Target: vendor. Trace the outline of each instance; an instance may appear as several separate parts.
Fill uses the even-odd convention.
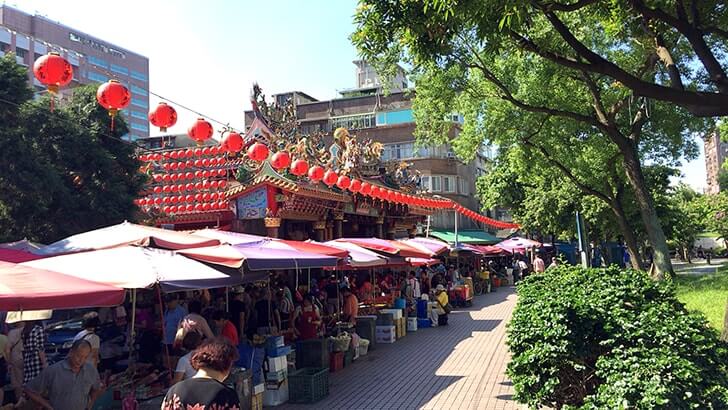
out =
[[[358,307],[359,303],[357,298],[350,288],[346,287],[341,290],[344,296],[343,311],[343,320],[353,325],[357,324],[356,323],[356,318],[358,315]]]
[[[194,350],[198,348],[202,342],[200,334],[192,332],[186,335],[182,343],[183,347],[187,353],[179,359],[176,368],[173,381],[174,384],[192,377],[196,374],[196,370],[191,366],[191,357],[194,352]]]
[[[443,285],[437,285],[435,292],[436,299],[438,303],[438,325],[443,326],[447,325],[448,319],[448,314],[445,308],[448,305],[449,301],[448,295]]]
[[[219,309],[214,311],[212,315],[212,319],[218,334],[224,339],[231,343],[233,346],[237,346],[239,343],[239,338],[236,326],[229,320],[227,318],[226,314],[223,310]]]
[[[164,315],[164,342],[167,346],[169,353],[174,351],[173,347],[176,334],[180,322],[184,319],[187,314],[186,310],[181,306],[179,304],[178,295],[174,293],[165,294],[165,298],[167,309]]]
[[[313,296],[309,294],[304,297],[303,305],[297,308],[294,314],[294,321],[297,333],[301,340],[316,339],[318,327],[321,323],[321,318],[318,310],[314,305],[313,300]]]

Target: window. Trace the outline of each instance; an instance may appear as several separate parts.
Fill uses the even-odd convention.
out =
[[[144,132],[148,132],[148,127],[146,124],[132,123],[131,124],[131,128],[134,130],[142,131]]]
[[[430,180],[430,176],[422,176],[420,179],[420,188],[426,191],[431,191]]]
[[[88,79],[92,81],[100,82],[102,83],[108,81],[108,77],[102,74],[93,71],[89,71],[88,74]]]
[[[442,190],[441,185],[441,177],[439,176],[432,176],[431,179],[432,184],[431,187],[431,191],[434,192],[439,192]]]
[[[28,52],[29,51],[21,48],[16,48],[16,49],[15,53],[17,57],[24,59],[27,56]]]
[[[130,87],[131,88],[131,92],[146,96],[147,94],[147,90],[143,88],[132,84]]]
[[[147,75],[143,73],[133,70],[131,70],[131,77],[137,80],[146,82],[148,79]]]
[[[374,113],[367,113],[365,114],[361,114],[346,116],[337,117],[331,118],[330,122],[332,129],[335,129],[341,127],[351,130],[358,129],[371,128],[376,125],[376,121]]]
[[[111,71],[115,72],[116,73],[127,75],[129,74],[129,70],[125,67],[119,66],[115,64],[112,63],[110,67],[111,67]]]
[[[106,61],[100,58],[93,56],[89,55],[88,57],[87,55],[87,61],[91,64],[107,69],[109,68],[109,63]]]
[[[0,52],[6,53],[7,52],[10,50],[10,45],[9,43],[1,42],[0,40]]]
[[[456,189],[453,176],[443,176],[442,179],[443,187],[443,191],[449,193],[453,193],[457,190]]]
[[[403,159],[412,158],[414,155],[414,143],[401,143],[397,144],[389,144],[385,145],[382,155],[382,159],[386,161]]]
[[[144,120],[148,120],[148,118],[147,114],[138,111],[132,110],[130,112],[130,116],[133,118]]]
[[[469,186],[468,182],[465,178],[461,177],[456,177],[458,178],[459,190],[458,192],[463,195],[469,195]]]
[[[137,99],[132,97],[131,101],[131,105],[136,106],[142,108],[148,109],[148,105],[147,101],[141,99]]]

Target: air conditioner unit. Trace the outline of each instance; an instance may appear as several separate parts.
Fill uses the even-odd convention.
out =
[[[454,152],[447,152],[446,154],[446,158],[450,159],[454,159],[456,157]]]

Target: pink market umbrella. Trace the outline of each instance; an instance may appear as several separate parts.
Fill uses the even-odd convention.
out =
[[[539,242],[528,239],[519,237],[514,237],[504,240],[494,246],[496,246],[506,250],[512,252],[519,249],[525,249],[541,247],[543,245]]]
[[[419,237],[414,238],[402,240],[404,243],[411,244],[415,243],[423,246],[435,254],[439,254],[449,250],[450,246],[445,242],[435,239],[431,238]]]
[[[15,263],[20,263],[34,260],[43,258],[43,256],[38,255],[25,251],[13,249],[8,249],[0,248],[0,261]]]
[[[125,295],[124,289],[106,284],[90,281],[72,276],[24,265],[5,262],[0,262],[0,311],[19,311],[53,309],[67,309],[89,307],[101,307],[116,306],[123,303]]]
[[[412,266],[432,266],[441,263],[441,261],[437,259],[414,258],[405,258],[405,259],[407,263],[408,264]]]
[[[156,228],[124,222],[120,224],[81,233],[43,247],[33,252],[37,254],[46,256],[112,248],[125,245],[152,246],[168,249],[183,249],[187,248],[219,245],[219,240],[197,236],[187,233]]]
[[[330,241],[324,243],[325,245],[341,249],[348,252],[349,257],[345,265],[356,268],[372,267],[386,265],[388,261],[387,258],[377,253],[352,243],[344,242]]]
[[[393,255],[397,255],[401,257],[406,257],[429,258],[435,254],[425,248],[415,247],[401,241],[387,240],[376,238],[343,238],[335,240],[337,242],[345,242],[352,243],[367,249]]]

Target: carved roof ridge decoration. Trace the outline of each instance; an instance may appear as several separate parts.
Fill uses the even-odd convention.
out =
[[[202,211],[191,213],[176,215],[172,217],[167,217],[159,218],[156,222],[157,224],[174,223],[192,223],[201,222],[231,220],[234,216],[232,211],[228,210],[220,211],[216,210],[214,211]]]

